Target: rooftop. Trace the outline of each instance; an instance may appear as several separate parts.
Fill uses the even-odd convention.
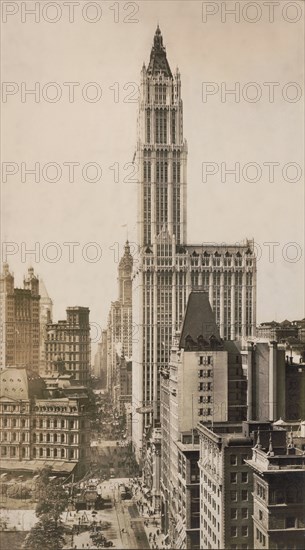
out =
[[[222,342],[220,337],[218,328],[216,324],[215,317],[208,299],[208,295],[206,292],[198,290],[199,291],[192,291],[189,296],[180,337],[179,347],[187,350],[197,346],[200,349],[212,349],[221,346]]]

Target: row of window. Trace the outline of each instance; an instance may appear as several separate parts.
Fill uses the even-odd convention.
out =
[[[230,475],[230,482],[234,484],[237,483],[239,475],[237,472],[231,472]],[[248,473],[246,472],[241,472],[240,476],[242,484],[243,483],[248,483]]]
[[[213,377],[213,371],[210,369],[204,370],[202,369],[198,371],[198,376],[201,378],[206,378]]]
[[[239,513],[239,509],[235,508],[230,508],[230,516],[232,520],[243,519],[248,519],[248,516],[249,512],[248,508],[241,508],[240,511],[240,518],[237,516],[239,516],[238,511]]]
[[[231,526],[230,531],[230,536],[233,537],[241,536],[242,537],[248,537],[248,526],[246,525],[242,525],[240,528],[240,533],[237,526]]]
[[[238,492],[234,490],[235,491],[230,491],[230,498],[231,502],[237,502],[238,498]],[[241,497],[241,501],[248,501],[248,490],[241,490],[240,497]]]
[[[199,365],[213,365],[213,356],[200,356],[199,359]]]

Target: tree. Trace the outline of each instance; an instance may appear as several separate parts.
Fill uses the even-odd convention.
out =
[[[43,468],[40,473],[36,487],[36,497],[38,501],[36,508],[36,515],[40,517],[46,514],[54,521],[58,521],[61,515],[65,509],[68,503],[68,496],[63,487],[62,482],[58,479],[54,479],[50,480],[50,474],[53,471],[49,468]]]
[[[52,468],[46,467],[41,470],[36,485],[35,493],[37,501],[36,514],[39,520],[30,531],[25,540],[23,546],[24,550],[60,550],[65,545],[64,532],[64,527],[60,519],[61,515],[65,509],[68,503],[68,496],[64,489],[60,480],[56,479],[50,479],[52,472]]]
[[[53,549],[59,550],[63,548],[65,544],[64,531],[63,525],[59,522],[52,519],[47,515],[41,517],[39,521],[34,525],[26,537],[22,547],[25,550],[55,550]]]

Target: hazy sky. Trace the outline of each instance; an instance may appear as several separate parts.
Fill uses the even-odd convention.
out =
[[[304,17],[298,21],[297,9],[285,2],[274,8],[274,23],[264,3],[256,2],[240,19],[220,13],[221,4],[231,9],[235,2],[209,2],[209,6],[199,1],[122,2],[74,2],[74,22],[69,22],[69,7],[56,1],[46,10],[41,2],[38,22],[24,11],[24,2],[11,2],[13,15],[2,14],[2,77],[7,95],[2,97],[2,161],[10,163],[5,169],[17,173],[2,178],[2,240],[15,243],[8,261],[14,272],[17,286],[21,286],[23,274],[31,263],[43,280],[54,302],[54,320],[64,317],[66,306],[90,306],[92,322],[105,326],[110,301],[116,299],[117,252],[122,253],[127,223],[130,241],[136,241],[136,184],[126,180],[135,149],[137,108],[136,97],[142,63],[148,63],[155,28],[159,21],[172,71],[180,66],[184,111],[184,135],[188,142],[188,242],[238,242],[246,238],[254,238],[259,256],[257,313],[258,321],[304,318],[304,88]],[[224,173],[224,168],[232,168],[237,162],[240,166],[240,181]],[[88,262],[98,251],[89,244],[94,241],[103,252],[98,262]],[[38,182],[23,170],[32,168],[39,162]],[[69,247],[63,243],[79,242],[74,251],[74,261],[69,263]],[[240,86],[240,102],[224,91]],[[59,181],[51,182],[57,171],[47,163],[57,163],[62,171]],[[87,163],[95,163],[102,168],[102,180],[93,182],[97,169]],[[204,181],[202,163],[216,172]],[[74,181],[69,181],[69,166],[71,162],[80,163],[75,168]],[[32,250],[36,242],[37,255],[21,255],[25,248]],[[33,89],[36,83],[37,96],[23,94],[26,89]],[[205,9],[219,11],[204,20]],[[101,89],[103,96],[96,102],[91,101]],[[271,163],[274,163],[274,181],[270,181]],[[270,253],[270,242],[275,243],[273,259]],[[302,13],[305,4],[294,2]],[[208,89],[212,93],[205,98],[203,92]],[[33,7],[34,2],[26,2],[26,8]],[[76,83],[72,102],[72,84]],[[97,22],[87,22],[101,16]]]

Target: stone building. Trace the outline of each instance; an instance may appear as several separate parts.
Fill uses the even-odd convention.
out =
[[[253,524],[252,520],[253,508],[252,492],[253,488],[253,473],[245,461],[252,457],[253,433],[260,423],[245,423],[219,422],[211,424],[200,422],[198,426],[200,445],[200,457],[199,461],[200,479],[200,548],[206,549],[229,548],[233,550],[252,550],[253,546]],[[271,423],[261,424],[268,427]]]
[[[27,367],[39,373],[40,349],[40,309],[39,280],[34,274],[33,268],[29,268],[27,276],[24,278],[23,289],[19,288],[14,288],[14,276],[10,273],[8,264],[4,264],[2,273],[0,279],[0,317],[1,331],[0,354],[0,368],[2,369],[12,365]]]
[[[214,314],[209,303],[208,294],[203,291],[192,291],[189,297],[181,332],[174,340],[169,366],[161,371],[161,483],[162,529],[168,534],[171,546],[175,548],[199,548],[199,471],[197,463],[199,458],[198,437],[195,430],[199,421],[214,423],[240,421],[246,418],[247,410],[246,395],[246,378],[243,374],[239,349],[233,342],[224,341],[220,337]],[[181,463],[185,464],[184,475],[181,474]],[[185,486],[183,498],[179,500],[179,493],[183,492]]]
[[[118,396],[120,392],[119,385],[119,371],[118,358],[123,354],[126,359],[130,360],[132,356],[133,323],[132,318],[132,278],[133,258],[130,252],[129,242],[127,241],[124,248],[124,254],[120,260],[118,270],[118,300],[112,302],[108,316],[107,335],[107,388],[112,396],[114,407],[118,409],[119,405],[118,400]]]
[[[94,375],[100,382],[102,388],[106,388],[107,384],[107,330],[103,330],[101,340],[98,344],[98,348],[94,360]]]
[[[189,293],[197,288],[207,291],[221,338],[230,339],[254,334],[256,326],[256,261],[253,241],[248,240],[240,244],[187,244],[187,144],[183,134],[183,111],[180,74],[178,69],[173,73],[168,62],[161,32],[157,26],[148,66],[142,65],[138,122],[138,135],[135,158],[139,171],[138,200],[138,230],[139,260],[134,274],[133,307],[134,322],[137,329],[137,338],[133,355],[133,388],[134,410],[146,407],[153,412],[134,414],[133,443],[138,459],[140,459],[144,433],[152,427],[158,427],[160,422],[160,371],[168,365],[172,338],[181,327]]]
[[[281,550],[300,549],[304,548],[305,524],[304,506],[305,498],[305,458],[304,451],[295,446],[293,436],[285,430],[279,430],[256,431],[255,444],[251,457],[246,462],[253,474],[253,547],[257,549],[272,549]]]
[[[39,316],[40,326],[40,350],[39,367],[39,371],[40,375],[45,374],[46,370],[46,351],[47,329],[47,325],[52,321],[53,303],[47,291],[44,281],[40,278],[39,282],[40,302],[40,312]]]
[[[71,471],[77,465],[79,472],[83,470],[88,460],[89,436],[89,421],[86,414],[87,394],[84,388],[80,386],[74,387],[66,381],[63,388],[54,381],[52,387],[48,387],[43,379],[37,374],[29,369],[13,367],[9,367],[0,373],[1,396],[0,401],[0,428],[1,432],[0,441],[1,469],[34,471],[45,465],[52,466],[55,472]]]
[[[254,338],[242,344],[237,342],[242,358],[242,369],[247,382],[247,420],[269,420],[274,421],[281,417],[286,420],[295,421],[305,416],[305,358],[304,353],[291,348],[287,349],[286,344],[261,338]]]
[[[77,307],[68,307],[66,311],[67,319],[58,321],[58,323],[51,323],[47,324],[47,335],[45,343],[46,367],[46,376],[66,373],[73,376],[74,379],[85,385],[89,384],[91,369],[91,344],[90,337],[89,308],[76,306]]]

